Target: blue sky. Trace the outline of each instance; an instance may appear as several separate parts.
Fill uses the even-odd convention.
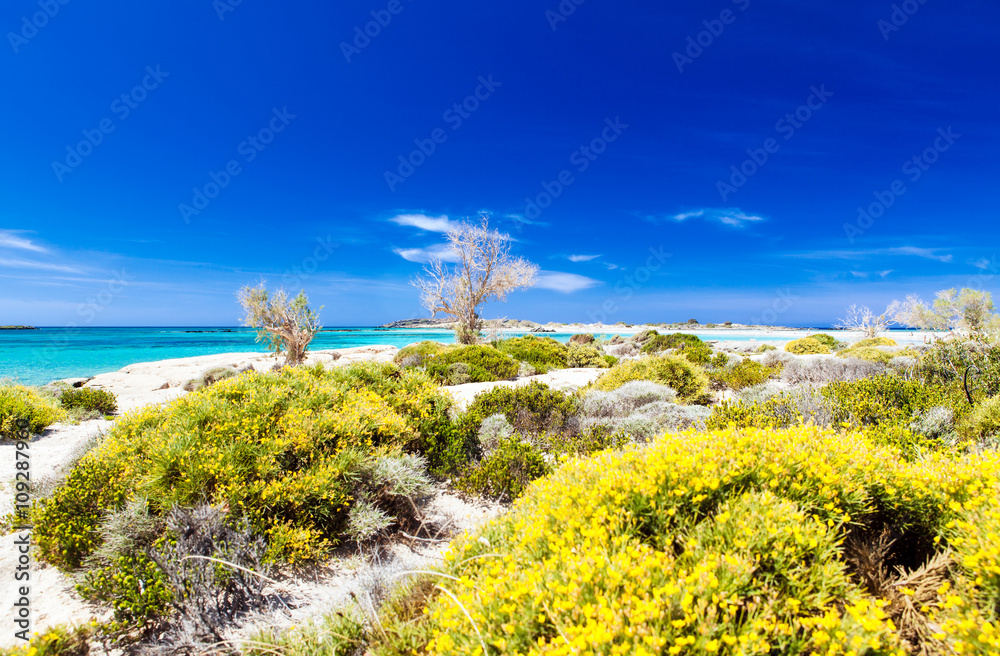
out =
[[[271,2],[208,0],[143,3],[9,0],[1,17],[0,80],[7,97],[0,114],[7,128],[0,168],[0,322],[42,325],[234,325],[240,320],[234,290],[259,279],[306,290],[327,325],[363,325],[425,315],[410,281],[427,258],[441,252],[445,227],[483,212],[517,240],[514,251],[540,265],[539,284],[485,314],[548,321],[763,321],[793,325],[830,325],[854,301],[881,307],[894,298],[956,286],[996,287],[998,99],[1000,4],[984,0],[960,3],[761,0],[611,3],[584,0],[490,3],[408,0]]]

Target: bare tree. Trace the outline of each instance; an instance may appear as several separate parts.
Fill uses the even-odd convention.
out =
[[[964,334],[974,339],[985,340],[995,338],[1000,331],[1000,317],[996,314],[991,294],[986,291],[964,288],[960,291],[950,289],[937,292],[935,300],[931,308],[918,300],[903,319],[903,323],[921,328],[954,332]]]
[[[488,217],[483,216],[478,225],[463,223],[451,228],[447,233],[448,242],[457,259],[455,266],[448,266],[439,258],[432,261],[424,270],[426,275],[415,279],[412,284],[421,290],[421,303],[436,316],[439,312],[455,318],[457,342],[471,344],[477,341],[482,323],[479,312],[487,301],[504,301],[510,291],[533,285],[539,267],[522,258],[510,255],[510,236],[489,228]]]
[[[836,327],[863,332],[867,338],[873,338],[890,327],[902,323],[908,323],[905,319],[911,315],[914,307],[920,302],[915,296],[908,296],[905,301],[893,300],[882,314],[876,315],[869,307],[862,305],[851,305],[847,310],[847,318],[840,319]]]
[[[301,291],[294,299],[289,300],[286,292],[282,287],[271,296],[262,280],[256,287],[244,286],[237,294],[238,299],[245,312],[243,324],[257,329],[257,342],[268,342],[275,353],[286,352],[286,365],[295,366],[304,360],[307,346],[321,327],[318,322],[318,313],[322,307],[315,311],[309,308],[305,292]]]

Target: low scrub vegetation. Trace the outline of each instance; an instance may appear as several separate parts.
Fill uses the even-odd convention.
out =
[[[104,389],[83,387],[65,389],[60,396],[60,402],[66,409],[78,409],[95,412],[105,415],[114,414],[117,410],[117,398],[115,394]]]
[[[596,388],[606,391],[616,389],[631,381],[646,380],[667,385],[676,391],[680,400],[689,403],[704,403],[707,399],[708,377],[700,367],[681,356],[668,354],[620,362],[599,378],[595,383]]]
[[[808,337],[788,342],[784,348],[785,351],[796,355],[819,354],[827,354],[831,353],[830,347],[818,340],[812,337]]]
[[[29,433],[38,433],[50,425],[64,418],[66,414],[57,401],[33,388],[7,382],[0,382],[0,439],[15,439],[20,432],[19,422],[25,422]]]
[[[1000,529],[1000,503],[995,493],[1000,477],[1000,459],[995,452],[956,460],[942,453],[909,465],[895,448],[874,445],[862,436],[804,427],[777,431],[750,429],[667,436],[648,448],[609,452],[570,464],[532,486],[508,514],[452,546],[439,575],[416,580],[388,603],[377,621],[333,642],[332,650],[356,648],[379,654],[555,653],[572,646],[611,653],[780,654],[945,653],[960,644],[967,653],[987,653],[997,642],[993,618],[1000,600],[1000,556],[994,536]],[[268,649],[291,643],[293,636],[272,635]]]

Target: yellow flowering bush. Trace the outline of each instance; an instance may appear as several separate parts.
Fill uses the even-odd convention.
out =
[[[0,439],[14,439],[19,433],[18,421],[26,421],[31,433],[38,433],[49,425],[64,418],[65,412],[54,399],[45,397],[34,388],[0,381]]]
[[[367,463],[434,440],[424,434],[447,422],[447,411],[451,403],[425,375],[414,371],[401,371],[392,365],[371,363],[326,371],[322,367],[285,369],[273,374],[247,374],[227,379],[159,408],[147,408],[122,416],[106,439],[80,461],[62,485],[34,511],[37,539],[43,559],[64,568],[77,568],[101,539],[97,527],[106,511],[120,508],[137,494],[147,497],[154,515],[174,505],[191,506],[206,502],[227,505],[233,519],[247,518],[255,531],[269,536],[269,561],[294,562],[317,559],[339,543],[358,482],[357,474]]]
[[[791,341],[785,344],[784,350],[790,353],[799,355],[810,354],[827,354],[831,353],[831,348],[821,341],[811,337],[806,337]]]
[[[861,435],[801,426],[784,430],[747,429],[668,435],[651,445],[575,461],[532,485],[507,515],[453,544],[421,611],[402,618],[387,612],[367,640],[372,654],[902,654],[922,647],[904,642],[901,626],[918,624],[927,634],[925,645],[932,653],[1000,654],[996,622],[1000,597],[1000,455],[994,452],[958,458],[938,453],[908,464],[894,448],[875,445]],[[846,544],[887,526],[900,534],[895,558],[913,569],[931,555],[952,554],[947,578],[911,616],[897,614],[889,600],[867,591],[856,574]],[[905,586],[897,594],[913,594]]]
[[[669,386],[677,392],[680,400],[686,403],[705,403],[709,379],[700,366],[679,355],[667,355],[646,357],[618,363],[596,380],[594,384],[599,390],[608,391],[616,389],[629,382],[639,380],[648,380]]]

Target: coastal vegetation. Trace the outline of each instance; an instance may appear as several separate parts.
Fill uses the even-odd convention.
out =
[[[980,654],[999,649],[1000,572],[1000,349],[987,335],[955,334],[930,344],[902,346],[881,334],[848,344],[826,334],[811,335],[779,350],[645,331],[604,341],[584,334],[565,344],[537,335],[470,345],[421,342],[400,350],[394,362],[225,373],[165,406],[140,409],[118,417],[111,431],[32,512],[39,552],[47,562],[80,573],[80,593],[113,609],[114,621],[96,630],[127,643],[178,651],[226,644],[220,628],[267,606],[264,582],[327,562],[335,554],[378,549],[401,538],[433,541],[422,508],[442,486],[508,507],[497,519],[454,540],[441,566],[412,573],[400,584],[350,601],[293,629],[266,629],[232,650],[250,654],[411,654],[594,653],[703,654]],[[569,391],[522,379],[479,392],[463,409],[442,385],[507,380],[573,366],[582,360],[601,368],[591,384]]]

